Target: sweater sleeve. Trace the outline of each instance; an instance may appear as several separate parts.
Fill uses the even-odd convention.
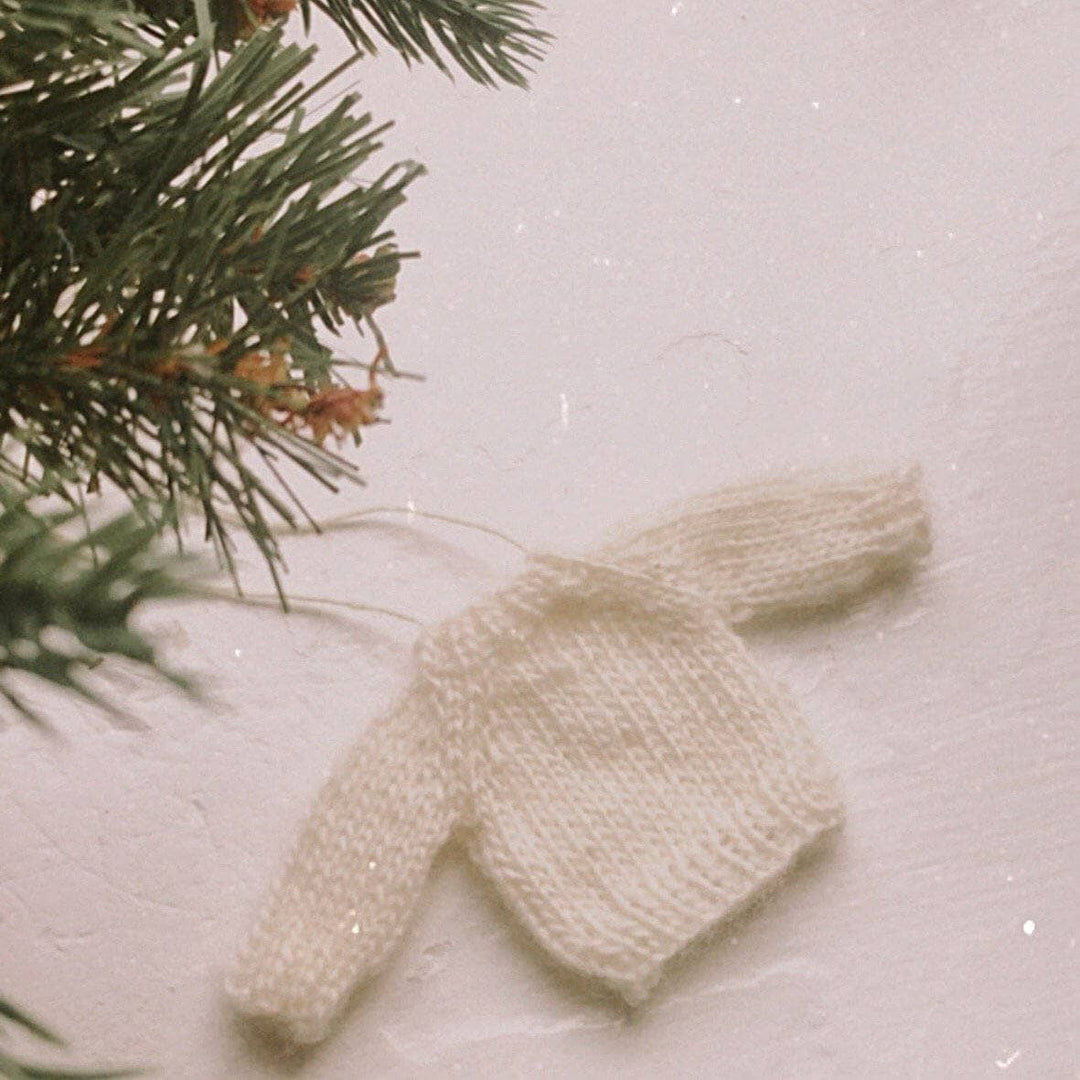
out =
[[[227,988],[236,1008],[298,1043],[312,1043],[322,1039],[356,986],[380,967],[406,928],[435,854],[450,834],[458,807],[454,773],[430,695],[424,687],[415,685],[399,703],[375,722],[323,789],[288,862],[230,976]]]
[[[668,509],[650,524],[629,531],[602,549],[602,557],[628,569],[660,576],[676,585],[709,596],[733,623],[839,603],[879,579],[901,573],[930,551],[930,534],[918,466],[904,470],[841,478],[815,472],[725,488]]]

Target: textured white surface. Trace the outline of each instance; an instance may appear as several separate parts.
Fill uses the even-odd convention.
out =
[[[494,524],[532,545],[571,551],[631,513],[768,468],[856,458],[924,461],[936,536],[932,566],[913,584],[838,616],[755,636],[751,648],[797,698],[846,783],[850,819],[839,842],[754,916],[680,965],[645,1013],[624,1015],[547,968],[457,858],[442,859],[418,921],[390,970],[360,999],[335,1039],[309,1059],[289,1061],[233,1023],[221,1001],[220,976],[322,778],[404,679],[412,629],[372,617],[354,628],[213,605],[155,613],[173,660],[213,679],[220,705],[202,712],[140,680],[117,685],[150,722],[148,733],[121,732],[67,705],[55,710],[64,741],[47,741],[17,725],[0,730],[0,983],[104,1061],[156,1062],[168,1078],[527,1076],[590,1077],[1076,1077],[1079,1066],[1077,705],[1080,628],[1076,558],[1080,206],[1077,153],[1080,16],[1072,0],[858,2],[740,7],[702,1],[559,3],[544,18],[558,38],[530,93],[488,92],[383,58],[360,69],[368,107],[398,119],[386,155],[420,157],[431,169],[395,222],[405,245],[423,249],[383,322],[400,366],[427,372],[428,383],[391,385],[392,426],[375,430],[362,451],[369,489],[311,503],[320,512],[404,501]],[[294,592],[354,597],[436,619],[506,578],[518,564],[514,551],[461,529],[400,521],[288,544]]]

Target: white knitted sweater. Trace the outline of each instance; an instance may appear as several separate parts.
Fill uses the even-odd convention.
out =
[[[916,470],[840,480],[816,474],[725,489],[680,507],[584,559],[534,555],[512,584],[420,638],[413,685],[375,722],[323,791],[228,983],[239,1010],[275,1023],[297,1042],[321,1040],[353,988],[382,964],[404,932],[436,852],[454,834],[533,937],[559,962],[606,983],[633,1004],[648,995],[667,960],[781,874],[800,850],[842,820],[835,778],[794,706],[760,672],[731,626],[752,618],[834,603],[905,567],[929,550],[928,530]]]

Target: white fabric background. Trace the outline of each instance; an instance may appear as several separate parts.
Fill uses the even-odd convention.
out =
[[[649,1008],[633,1018],[569,985],[537,955],[455,855],[441,859],[417,924],[385,975],[361,996],[336,1037],[311,1057],[286,1060],[231,1020],[219,990],[223,971],[324,775],[406,678],[413,628],[374,616],[349,626],[210,603],[152,612],[170,659],[210,680],[218,704],[198,709],[141,678],[109,676],[150,730],[122,732],[67,702],[52,707],[62,739],[47,740],[17,723],[0,730],[0,988],[49,1019],[96,1061],[157,1064],[168,1078],[549,1077],[1076,1077],[1080,1068],[1078,926],[1076,447],[1080,211],[1077,152],[1080,15],[1071,0],[823,0],[815,5],[553,0],[542,23],[558,36],[529,93],[484,90],[384,56],[353,70],[376,117],[397,119],[381,162],[415,156],[431,168],[394,220],[403,246],[422,249],[381,321],[400,367],[426,372],[428,382],[391,384],[387,425],[370,431],[360,455],[369,488],[309,499],[318,514],[403,502],[492,524],[535,546],[574,551],[632,513],[766,469],[839,461],[924,462],[936,536],[932,566],[907,589],[871,597],[847,614],[755,637],[754,650],[798,698],[848,785],[849,823],[840,842],[762,909],[679,964]],[[513,573],[515,551],[468,530],[397,519],[356,531],[287,541],[293,591],[379,603],[433,620]],[[330,30],[319,29],[325,63],[345,50]]]

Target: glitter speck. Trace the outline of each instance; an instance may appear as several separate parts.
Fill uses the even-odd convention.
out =
[[[678,0],[670,9],[672,17],[677,17],[683,10],[683,6],[682,0]]]
[[[736,96],[731,99],[735,105],[740,105],[743,100],[741,96]]]
[[[816,110],[820,110],[820,102],[816,100],[811,102],[811,107]]]
[[[1001,1059],[995,1059],[995,1064],[999,1069],[1004,1070],[1008,1068],[1019,1058],[1021,1051],[1019,1050],[1015,1050],[1005,1058]]]
[[[242,650],[238,648],[233,649],[234,657],[239,658],[242,656]]]
[[[1034,934],[1036,924],[1035,924],[1034,920],[1028,919],[1023,924],[1022,928],[1025,935],[1030,936]]]
[[[360,927],[358,923],[354,923],[351,929],[351,933],[357,936],[360,932]]]
[[[368,870],[374,870],[377,866],[377,862],[374,860],[370,860],[368,863]]]
[[[918,259],[924,258],[924,251],[921,249],[916,249],[915,254]]]

